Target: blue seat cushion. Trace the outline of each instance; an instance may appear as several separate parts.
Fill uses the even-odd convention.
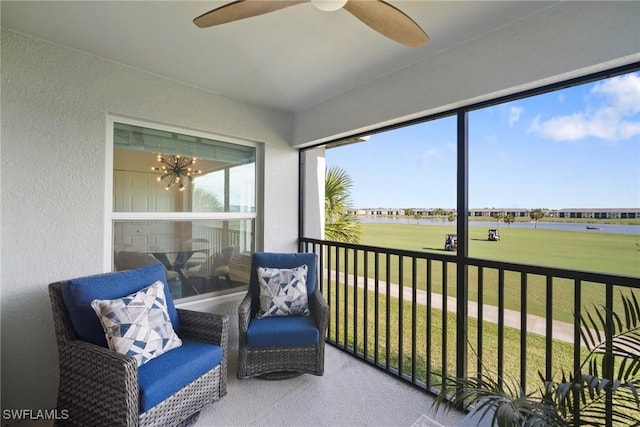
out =
[[[174,330],[179,334],[179,319],[167,282],[164,267],[160,262],[136,269],[76,278],[62,284],[61,289],[64,302],[69,313],[72,325],[79,339],[107,348],[107,343],[104,330],[95,312],[91,306],[91,302],[95,299],[104,300],[111,300],[127,296],[153,284],[159,280],[163,282],[168,312]]]
[[[259,319],[251,319],[247,330],[246,339],[246,345],[249,347],[296,347],[317,345],[320,341],[320,333],[316,325],[312,316],[282,316],[278,317],[270,317]]]
[[[139,398],[140,412],[146,412],[221,363],[223,355],[222,347],[213,344],[183,339],[182,346],[171,350],[148,362],[138,368]]]

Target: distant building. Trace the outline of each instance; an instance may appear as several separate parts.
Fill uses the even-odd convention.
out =
[[[640,218],[640,208],[581,208],[543,209],[546,217],[559,218],[582,219],[635,219]],[[367,216],[407,216],[405,212],[411,212],[410,216],[420,215],[424,217],[435,216],[447,216],[452,214],[456,215],[456,209],[428,208],[365,208],[351,211],[350,213],[354,215]],[[506,208],[480,208],[480,209],[469,209],[469,217],[487,217],[491,218],[500,215],[510,215],[516,218],[528,218],[532,209]]]
[[[531,209],[501,208],[484,208],[480,209],[469,209],[469,217],[495,217],[500,214],[505,215],[510,215],[516,218],[526,217],[530,216]],[[543,209],[548,217],[549,211]]]
[[[640,208],[585,208],[580,208],[576,209],[561,209],[553,212],[555,217],[562,218],[591,219],[631,219],[640,218]]]

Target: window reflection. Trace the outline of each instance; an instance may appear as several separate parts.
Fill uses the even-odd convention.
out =
[[[164,265],[172,295],[175,299],[223,293],[244,291],[248,285],[251,255],[255,246],[256,200],[256,145],[239,144],[122,123],[114,123],[112,240],[113,244],[113,270],[125,270],[159,262]]]
[[[114,221],[114,247],[113,262],[115,270],[125,270],[159,262],[165,266],[168,280],[173,298],[181,298],[213,292],[218,293],[231,292],[248,285],[251,255],[254,236],[254,220],[196,220],[192,221]]]
[[[214,140],[116,123],[114,131],[114,212],[256,212],[255,193],[256,148]],[[190,161],[179,163],[174,159]]]

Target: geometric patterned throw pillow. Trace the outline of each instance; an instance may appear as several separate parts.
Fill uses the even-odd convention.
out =
[[[135,358],[139,366],[160,355],[170,350],[181,346],[182,342],[173,329],[168,313],[164,289],[164,285],[160,280],[152,285],[133,294],[114,300],[93,300],[91,305],[98,316],[103,327],[109,348],[115,351]]]
[[[267,268],[259,267],[257,269],[260,294],[259,293],[260,309],[256,317],[260,318],[274,316],[305,315],[309,315],[307,290],[306,281],[308,268],[306,264],[292,269]]]

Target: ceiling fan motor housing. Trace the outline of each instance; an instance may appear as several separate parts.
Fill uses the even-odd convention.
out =
[[[312,5],[320,10],[329,12],[338,10],[342,8],[347,2],[347,0],[311,0]]]

